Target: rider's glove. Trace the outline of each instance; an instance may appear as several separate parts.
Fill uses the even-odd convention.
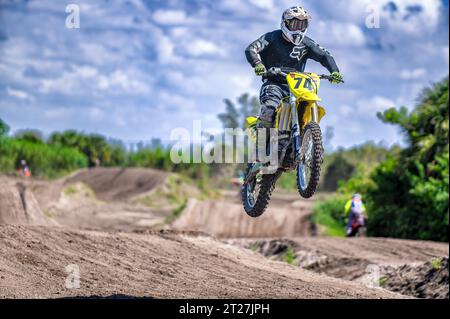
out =
[[[343,76],[338,72],[334,72],[331,74],[332,80],[331,78],[331,83],[333,83],[337,84],[343,82]]]
[[[255,73],[257,76],[261,76],[265,74],[267,72],[266,68],[262,63],[258,63],[255,67],[254,69]]]

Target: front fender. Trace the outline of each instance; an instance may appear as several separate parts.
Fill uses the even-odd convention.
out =
[[[311,101],[306,107],[303,117],[303,128],[310,122],[312,117],[311,114],[312,113],[311,109],[313,106],[315,102],[313,102]],[[325,116],[326,112],[324,108],[321,106],[317,104],[318,112],[318,121],[320,124],[321,119]]]
[[[298,96],[296,97],[304,101],[310,101],[317,102],[321,101],[321,98],[316,94],[312,92],[303,92]]]

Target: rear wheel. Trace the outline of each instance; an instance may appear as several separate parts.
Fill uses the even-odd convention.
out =
[[[319,182],[321,166],[323,162],[323,154],[322,137],[320,127],[317,123],[311,122],[306,125],[302,133],[302,140],[299,163],[297,167],[297,185],[300,195],[304,198],[308,198],[312,197],[316,190]]]
[[[267,207],[270,200],[270,198],[275,187],[276,180],[277,180],[281,173],[277,173],[273,174],[263,174],[259,173],[253,178],[247,182],[243,184],[242,189],[242,199],[245,212],[250,216],[255,218],[263,214]],[[258,165],[255,163],[248,165],[246,176],[248,175],[253,165]]]

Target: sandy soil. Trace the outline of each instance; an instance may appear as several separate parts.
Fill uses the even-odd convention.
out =
[[[80,171],[79,173],[64,179],[64,184],[72,184],[78,182],[82,182],[88,185],[95,193],[97,198],[107,201],[126,201],[136,196],[150,191],[164,183],[168,175],[167,173],[158,170],[137,168],[100,168]]]
[[[401,296],[383,290],[371,289],[361,285],[316,274],[281,262],[271,261],[258,254],[238,247],[225,244],[208,237],[182,234],[169,232],[143,234],[78,231],[55,227],[2,225],[0,229],[0,297],[43,298],[87,296],[111,296],[117,295],[133,297],[170,298],[372,298],[397,298]],[[69,289],[65,287],[67,277],[66,266],[75,264],[79,267],[80,277],[80,289]]]
[[[58,225],[81,229],[129,231],[147,229],[164,224],[165,220],[173,211],[174,207],[168,205],[164,207],[150,207],[134,202],[135,197],[152,193],[156,188],[165,186],[168,174],[156,170],[132,168],[126,170],[119,168],[96,168],[82,170],[64,178],[51,182],[39,180],[15,178],[0,176],[0,224]],[[21,197],[21,193],[27,195]]]
[[[437,256],[448,258],[448,244],[387,239],[367,238],[356,240],[316,237],[312,237],[313,228],[309,221],[312,202],[299,199],[297,195],[275,194],[269,208],[261,218],[253,219],[244,214],[236,194],[228,193],[219,199],[199,200],[191,198],[180,217],[170,225],[164,225],[174,208],[164,197],[169,191],[192,193],[192,187],[172,179],[168,184],[168,174],[152,170],[136,169],[97,168],[78,172],[68,177],[52,182],[0,176],[0,297],[7,298],[90,297],[211,298],[399,298],[404,296],[379,288],[371,288],[355,279],[364,274],[366,266],[370,264],[394,266],[407,265],[411,266],[420,265]],[[293,247],[298,261],[306,265],[301,267],[265,257],[281,256],[287,246]],[[66,288],[68,265],[76,265],[80,272],[80,289]],[[444,273],[438,280],[449,282]],[[441,289],[442,283],[436,288],[429,286],[425,290]],[[397,289],[403,293],[408,290]]]
[[[310,200],[303,200],[299,198],[298,194],[290,195],[275,193],[267,210],[263,215],[257,218],[251,218],[244,213],[239,196],[232,197],[227,193],[222,200],[213,200],[199,201],[194,199],[190,201],[181,217],[174,221],[171,226],[175,229],[181,230],[186,229],[205,232],[221,238],[235,238],[268,237],[287,236],[285,237],[304,236],[309,236],[313,231],[309,219],[313,202]]]
[[[449,247],[447,243],[439,243],[424,241],[403,240],[384,238],[321,238],[301,237],[303,238],[233,239],[225,240],[225,242],[247,248],[256,251],[273,260],[288,260],[293,264],[299,267],[332,277],[363,283],[367,285],[378,285],[387,289],[420,298],[448,298],[448,278],[449,274],[448,265]]]

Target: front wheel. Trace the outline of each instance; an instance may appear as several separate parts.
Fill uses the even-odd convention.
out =
[[[306,125],[303,131],[301,148],[300,153],[300,160],[297,169],[297,185],[300,195],[304,198],[308,198],[312,197],[316,190],[319,182],[321,166],[323,162],[323,155],[322,136],[320,127],[316,122],[311,122]]]
[[[267,207],[269,203],[271,195],[275,187],[276,181],[281,173],[278,172],[274,174],[263,174],[259,173],[253,178],[247,182],[244,183],[242,187],[242,192],[241,192],[243,204],[245,212],[251,217],[256,218],[263,214]],[[249,164],[248,169],[246,175],[248,175],[254,165],[258,164]]]

